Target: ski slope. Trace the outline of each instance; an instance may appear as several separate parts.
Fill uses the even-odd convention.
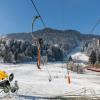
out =
[[[67,94],[72,95],[70,94],[80,94],[80,92],[78,93],[77,89],[78,90],[82,90],[80,91],[83,92],[82,88],[85,89],[90,90],[86,93],[90,95],[91,95],[90,91],[91,89],[95,91],[96,94],[99,94],[100,92],[100,73],[95,73],[90,71],[86,71],[86,74],[78,74],[71,72],[70,73],[71,79],[71,83],[69,86],[68,84],[66,76],[67,75],[66,66],[65,64],[57,63],[49,63],[48,65],[44,66],[40,66],[43,68],[40,70],[38,70],[35,64],[19,64],[15,65],[5,64],[0,64],[0,69],[3,70],[8,71],[6,72],[11,73],[13,72],[15,76],[15,80],[18,80],[19,86],[20,88],[18,92],[19,96],[24,99],[20,99],[23,100],[31,100],[36,97],[52,97],[63,96],[67,96]],[[47,66],[49,70],[52,77],[52,81],[50,83],[48,80],[49,77],[46,68],[46,66]],[[74,91],[75,91],[75,93],[71,92]],[[30,97],[31,99],[29,99]],[[17,100],[16,98],[15,100]],[[26,98],[28,99],[25,99]]]
[[[6,97],[5,98],[1,96],[2,100],[40,100],[48,98],[54,98],[59,96],[62,97],[66,97],[69,95],[79,95],[96,96],[100,96],[100,73],[96,72],[92,72],[92,71],[85,70],[85,74],[79,74],[70,71],[71,83],[70,85],[68,84],[67,77],[66,63],[49,63],[43,66],[42,64],[41,66],[41,70],[37,69],[36,63],[17,64],[5,64],[1,63],[0,66],[0,70],[3,70],[9,73],[14,73],[15,77],[14,80],[18,80],[19,88],[20,88],[18,92],[16,99],[15,96],[11,96],[10,98]],[[83,61],[83,65],[84,64],[84,60],[87,61],[88,61],[88,57],[84,54],[78,51],[79,49],[80,48],[76,48],[76,50],[72,53],[71,54],[73,58],[77,57],[79,60]],[[50,76],[49,78],[48,69],[52,78],[52,80],[50,83],[49,80]]]
[[[81,52],[81,47],[80,49],[81,45],[80,47],[81,44],[73,50],[68,56],[73,56],[71,57],[75,60],[79,60],[80,62],[84,62],[83,63],[88,61],[89,59],[88,55],[87,57],[85,53]]]

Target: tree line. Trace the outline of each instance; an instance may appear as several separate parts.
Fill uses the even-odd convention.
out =
[[[100,63],[100,53],[96,53],[96,51],[92,50],[92,51],[89,57],[89,62],[94,65],[96,62]]]
[[[0,41],[0,56],[3,60],[4,63],[19,63],[23,62],[36,61],[37,59],[37,46],[33,44],[29,41],[16,40],[12,40],[6,41],[6,40],[4,41]],[[50,61],[62,61],[63,59],[63,53],[62,49],[59,48],[61,47],[50,46],[52,45],[46,44],[41,48],[41,56],[47,56],[49,62]]]

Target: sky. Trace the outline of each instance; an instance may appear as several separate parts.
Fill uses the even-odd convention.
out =
[[[55,29],[64,30],[71,29],[79,31],[84,34],[88,34],[91,30],[92,28],[100,18],[100,0],[34,0],[35,2],[35,4],[41,15],[46,25],[46,27],[49,27]],[[36,11],[34,9],[32,4],[30,0],[0,0],[0,33],[1,35],[11,33],[30,32],[31,32],[32,28],[31,27],[33,18],[37,15]],[[33,30],[36,31],[36,30],[44,28],[44,27],[41,22],[41,20],[37,20],[34,25]],[[95,29],[91,34],[100,34],[100,22]]]

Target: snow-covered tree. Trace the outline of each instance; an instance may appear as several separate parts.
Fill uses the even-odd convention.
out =
[[[90,63],[94,65],[97,59],[96,58],[96,52],[94,51],[92,51],[89,57],[89,59]]]

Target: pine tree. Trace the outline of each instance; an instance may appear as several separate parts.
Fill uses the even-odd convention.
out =
[[[71,56],[70,55],[68,61],[72,61],[73,60]]]
[[[89,57],[89,62],[94,65],[97,59],[96,58],[96,52],[94,51],[92,51]]]
[[[100,64],[100,52],[98,55],[98,61]]]

